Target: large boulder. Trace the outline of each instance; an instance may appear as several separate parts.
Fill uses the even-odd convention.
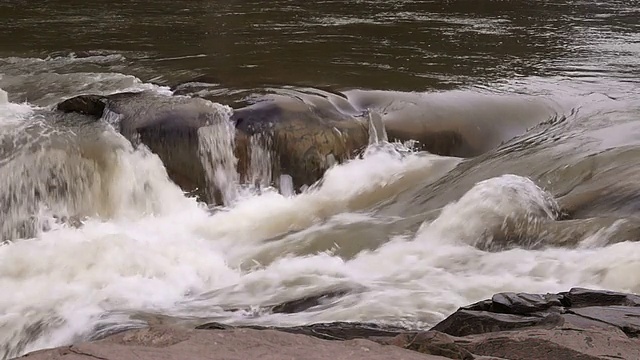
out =
[[[207,187],[204,169],[200,160],[200,152],[198,134],[199,129],[222,120],[218,110],[211,106],[210,102],[200,99],[164,96],[150,92],[138,92],[136,93],[120,93],[106,96],[92,95],[82,95],[64,101],[58,104],[57,109],[66,112],[76,112],[109,122],[125,137],[135,145],[142,143],[161,158],[171,179],[185,191],[192,192],[208,200],[213,200],[213,195],[206,192]]]
[[[323,176],[325,171],[333,165],[354,157],[367,146],[369,140],[368,125],[368,118],[364,116],[359,117],[343,114],[328,104],[320,106],[306,104],[295,99],[281,98],[273,101],[265,101],[234,110],[232,119],[236,125],[239,153],[244,155],[239,157],[241,174],[249,174],[251,146],[262,146],[273,155],[273,178],[277,179],[284,174],[291,176],[295,187],[310,186]],[[258,141],[250,141],[251,138]]]
[[[263,182],[269,185],[277,185],[281,175],[291,175],[295,188],[309,186],[321,178],[325,171],[334,164],[356,156],[368,143],[368,117],[342,114],[327,102],[318,106],[311,106],[295,99],[285,98],[261,102],[234,110],[231,116],[230,109],[203,99],[180,96],[168,96],[147,92],[114,94],[106,96],[81,95],[59,103],[57,109],[64,112],[75,112],[112,122],[121,133],[134,144],[143,143],[161,158],[171,179],[186,191],[193,191],[210,202],[221,203],[220,187],[212,183],[215,176],[209,172],[220,170],[213,162],[221,162],[227,171],[238,171],[239,178],[233,180],[247,183]],[[225,159],[223,151],[229,151],[235,159]],[[220,149],[221,144],[226,145],[234,149]],[[204,144],[212,148],[203,149]],[[205,137],[221,137],[209,139]]]

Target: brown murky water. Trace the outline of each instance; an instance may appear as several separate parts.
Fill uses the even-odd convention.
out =
[[[88,3],[80,1],[41,1],[36,4],[9,0],[0,4],[0,52],[1,56],[40,57],[101,52],[123,54],[128,60],[117,64],[106,64],[140,75],[142,79],[170,83],[198,75],[206,75],[229,87],[254,88],[272,84],[338,88],[362,88],[418,91],[452,88],[463,85],[486,85],[492,82],[526,76],[614,77],[633,81],[637,65],[638,7],[633,1],[610,1],[595,3],[586,1],[318,1],[303,4],[297,1],[119,1]]]

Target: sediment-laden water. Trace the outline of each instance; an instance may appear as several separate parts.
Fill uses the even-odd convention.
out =
[[[461,306],[502,291],[557,292],[580,286],[640,293],[640,184],[640,11],[634,1],[454,2],[392,1],[243,2],[215,1],[111,1],[92,4],[59,0],[35,4],[14,0],[0,4],[0,241],[0,358],[97,337],[116,330],[161,321],[195,324],[213,320],[233,324],[291,325],[327,321],[368,321],[428,328]],[[274,179],[269,137],[251,137],[247,176],[237,174],[232,121],[233,109],[269,99],[318,111],[370,117],[369,146],[351,160],[333,165],[315,185],[296,190],[286,172]],[[120,134],[119,114],[107,112],[97,121],[82,115],[55,111],[56,103],[80,94],[110,94],[143,91],[155,94],[155,101],[138,105],[150,111],[172,96],[201,97],[211,111],[210,126],[199,130],[198,160],[205,166],[207,191],[221,197],[221,206],[206,205],[173,183],[161,158],[144,145],[134,144]],[[426,126],[452,128],[472,140],[471,156],[438,156],[407,144],[389,143],[386,133],[422,132]],[[316,307],[289,314],[269,311],[272,305],[325,293],[335,295]]]

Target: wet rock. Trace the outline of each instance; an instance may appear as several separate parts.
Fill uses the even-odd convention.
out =
[[[573,308],[577,308],[591,306],[611,306],[615,305],[626,306],[640,306],[640,296],[632,294],[628,294],[609,291],[597,291],[581,288],[573,288],[568,292],[560,294],[565,300],[566,298],[567,305]]]
[[[602,324],[609,324],[635,333],[640,325],[640,309],[637,295],[618,293],[613,292],[575,288],[567,292],[556,294],[529,294],[503,293],[494,295],[491,300],[482,301],[462,308],[432,328],[454,336],[462,336],[492,332],[513,330],[518,328],[560,326],[567,320],[570,314],[579,316],[585,321],[589,320],[596,321]]]
[[[354,157],[368,145],[368,126],[364,118],[360,119],[353,116],[340,113],[327,102],[313,106],[298,100],[286,99],[278,99],[278,101],[265,101],[235,110],[232,119],[236,125],[237,132],[247,139],[238,143],[238,154],[250,154],[251,138],[259,139],[266,151],[273,155],[273,178],[278,180],[281,174],[291,175],[295,189],[310,186],[322,177],[325,171],[335,164]],[[250,155],[239,158],[239,167],[242,173],[248,173]]]
[[[274,313],[296,313],[308,310],[314,307],[320,306],[327,302],[341,297],[351,292],[353,289],[340,289],[332,291],[326,292],[315,295],[308,296],[298,299],[273,306],[270,311]]]
[[[564,359],[573,360],[636,359],[640,358],[640,311],[636,295],[576,288],[566,292],[555,294],[502,293],[494,295],[491,299],[472,304],[460,309],[428,331],[411,331],[371,324],[347,323],[318,324],[291,328],[270,328],[279,331],[308,335],[324,339],[343,340],[362,338],[373,340],[382,344],[393,345],[425,354],[459,360],[490,359],[498,360],[502,359],[517,360],[523,359],[550,360]]]
[[[225,330],[189,330],[172,327],[159,327],[155,328],[128,331],[93,343],[86,343],[54,349],[35,352],[21,358],[32,360],[70,360],[93,359],[112,360],[131,359],[146,360],[167,359],[250,360],[254,359],[267,360],[296,359],[319,360],[329,359],[340,360],[385,360],[389,359],[418,360],[446,360],[447,358],[422,354],[394,346],[386,346],[368,340],[330,341],[308,336],[269,330],[239,329]]]
[[[361,292],[364,288],[357,286],[335,286],[301,297],[277,303],[266,303],[259,306],[259,313],[291,314],[306,311],[321,311],[334,305],[338,300],[346,295]],[[255,311],[255,304],[243,304],[243,306],[231,306],[221,305],[222,309],[227,312],[250,312]],[[206,297],[216,293],[212,292],[202,296]]]
[[[579,359],[584,360],[607,359],[636,359],[640,358],[640,307],[637,295],[576,288],[567,292],[556,294],[526,294],[504,293],[494,295],[491,300],[482,301],[460,309],[432,329],[452,336],[448,341],[460,346],[474,355],[491,356],[507,359]],[[427,338],[428,331],[422,338]]]
[[[200,129],[227,121],[232,124],[233,152],[237,158],[237,170],[243,183],[255,182],[256,165],[268,168],[262,181],[277,186],[281,175],[290,175],[296,189],[312,185],[321,178],[326,170],[335,164],[356,157],[368,145],[368,127],[366,119],[350,114],[343,114],[327,100],[316,99],[317,103],[309,104],[299,99],[288,97],[279,98],[275,101],[265,101],[235,109],[229,120],[223,110],[207,100],[182,96],[168,96],[147,92],[114,94],[106,96],[92,95],[81,95],[58,103],[57,110],[67,113],[81,113],[97,119],[107,115],[122,134],[135,145],[142,143],[161,158],[171,179],[184,190],[195,194],[211,203],[221,203],[212,184],[207,183],[206,172],[200,155],[201,135]],[[253,158],[259,152],[265,159]],[[259,164],[267,158],[271,159],[265,164]]]
[[[97,95],[81,95],[65,100],[57,105],[57,109],[64,112],[74,112],[95,117],[98,118],[102,116],[107,102],[106,97]]]
[[[203,166],[200,159],[200,152],[198,130],[221,119],[217,109],[205,100],[161,95],[151,92],[142,92],[120,93],[106,96],[92,95],[81,95],[64,101],[58,104],[57,109],[64,112],[81,113],[98,119],[104,117],[126,138],[135,146],[144,144],[161,159],[170,178],[185,191],[198,196],[203,200],[214,202],[214,194],[208,190]]]
[[[553,294],[545,294],[507,293],[500,293],[493,296],[491,300],[482,301],[463,308],[468,310],[487,311],[498,313],[517,314],[524,314],[547,310],[553,307],[559,307],[563,306],[562,301],[564,296]]]
[[[456,312],[432,328],[437,331],[456,336],[465,336],[467,335],[510,330],[529,327],[538,326],[544,323],[545,318],[537,316],[525,316],[510,314],[493,313],[484,311],[473,311],[462,309]]]
[[[550,294],[543,295],[537,294],[528,294],[500,293],[502,294],[497,294],[492,297],[492,310],[495,312],[503,312],[517,314],[525,314],[547,310],[554,307],[562,307],[561,297],[560,295]]]

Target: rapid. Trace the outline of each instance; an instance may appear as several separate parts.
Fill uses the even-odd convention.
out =
[[[82,30],[89,20],[76,16],[66,20],[82,39],[104,36],[107,45],[88,41],[72,52],[58,39],[66,36],[63,0],[41,6],[31,20],[18,0],[7,6],[13,19],[0,27],[20,42],[0,49],[0,321],[0,359],[9,359],[32,351],[100,337],[124,329],[155,323],[200,324],[211,321],[233,324],[294,325],[335,321],[368,321],[415,328],[432,326],[458,308],[502,291],[545,293],[585,287],[640,293],[640,184],[640,75],[640,14],[634,5],[614,0],[599,8],[578,1],[550,2],[535,19],[521,17],[523,9],[477,8],[471,10],[422,8],[418,1],[390,2],[375,14],[366,0],[349,14],[332,14],[332,2],[320,2],[310,9],[280,0],[258,14],[248,5],[221,3],[214,11],[199,2],[168,2],[167,7],[183,7],[166,15],[143,4],[122,5],[93,28]],[[357,157],[331,167],[316,184],[296,192],[285,173],[278,184],[270,184],[272,157],[258,138],[251,143],[252,161],[247,183],[239,181],[229,121],[235,106],[279,95],[309,102],[327,98],[338,108],[372,111],[369,144]],[[222,190],[223,206],[202,203],[171,180],[161,159],[145,146],[134,146],[118,132],[118,116],[106,112],[99,121],[53,111],[56,103],[79,94],[111,94],[145,90],[160,96],[201,96],[213,110],[219,125],[200,132],[200,159],[205,166],[207,182]],[[476,156],[466,158],[431,154],[406,143],[389,142],[384,128],[405,126],[405,119],[419,119],[428,112],[448,121],[492,123],[510,139]],[[492,53],[490,49],[457,48],[470,33],[507,42],[529,30],[531,47],[520,44]],[[289,313],[272,311],[278,304],[323,294],[331,295],[319,305]],[[192,36],[213,19],[219,22],[221,40],[231,41],[227,49]],[[196,70],[222,77],[193,83],[190,89],[169,86]],[[183,31],[154,46],[152,33],[173,20]],[[317,41],[318,52],[292,40],[302,32]],[[49,27],[42,34],[16,35],[33,22]],[[430,43],[426,48],[404,32],[408,23]],[[290,54],[298,45],[307,50],[308,65]],[[137,37],[116,30],[124,21],[139,32]],[[332,60],[329,38],[345,49]],[[269,39],[264,32],[274,32],[271,50],[256,45]],[[312,17],[285,18],[284,13],[313,13]],[[238,21],[252,21],[243,36]],[[527,106],[511,105],[511,98],[525,99]],[[152,15],[136,23],[134,15],[147,12]],[[205,13],[195,24],[183,19]],[[346,32],[370,35],[358,40]],[[46,17],[60,10],[47,26]],[[399,32],[380,33],[385,26]]]

